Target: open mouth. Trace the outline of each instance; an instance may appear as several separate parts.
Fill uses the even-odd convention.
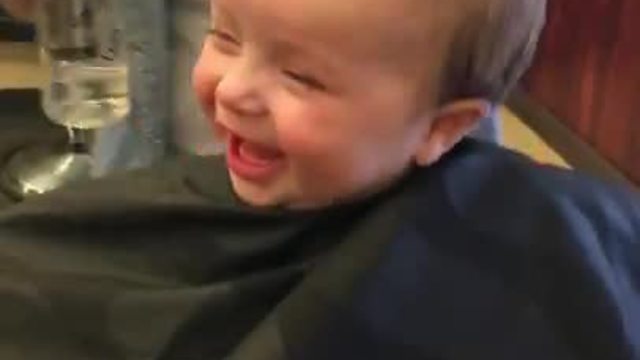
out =
[[[261,182],[267,181],[273,177],[283,168],[285,156],[283,152],[274,147],[257,143],[246,139],[228,130],[227,153],[227,161],[229,169],[236,175],[246,180]]]

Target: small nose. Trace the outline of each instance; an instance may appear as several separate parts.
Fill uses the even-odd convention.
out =
[[[249,62],[240,60],[228,67],[222,75],[219,83],[216,89],[216,98],[221,106],[239,116],[244,116],[253,117],[263,115],[266,111],[265,105],[261,95],[260,82],[257,70]]]

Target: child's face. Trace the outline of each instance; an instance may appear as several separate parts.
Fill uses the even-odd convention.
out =
[[[240,198],[255,206],[318,207],[379,190],[399,177],[411,164],[416,148],[429,122],[418,118],[421,109],[429,106],[433,89],[427,88],[430,57],[425,41],[424,19],[415,18],[407,0],[212,0],[212,32],[206,41],[193,75],[194,88],[204,109],[217,132],[227,145],[227,161],[234,189]]]

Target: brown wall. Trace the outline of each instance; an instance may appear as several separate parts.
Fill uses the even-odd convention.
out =
[[[534,65],[524,82],[525,89],[534,100],[547,108],[579,135],[636,182],[640,183],[640,0],[549,0],[549,13],[548,24]]]

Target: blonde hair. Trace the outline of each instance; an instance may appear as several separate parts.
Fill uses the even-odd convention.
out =
[[[457,15],[454,22],[448,47],[445,52],[439,102],[443,103],[462,98],[483,98],[495,103],[502,102],[510,90],[517,82],[531,63],[545,21],[546,7],[546,0],[440,0],[458,2],[460,6],[456,6]]]

